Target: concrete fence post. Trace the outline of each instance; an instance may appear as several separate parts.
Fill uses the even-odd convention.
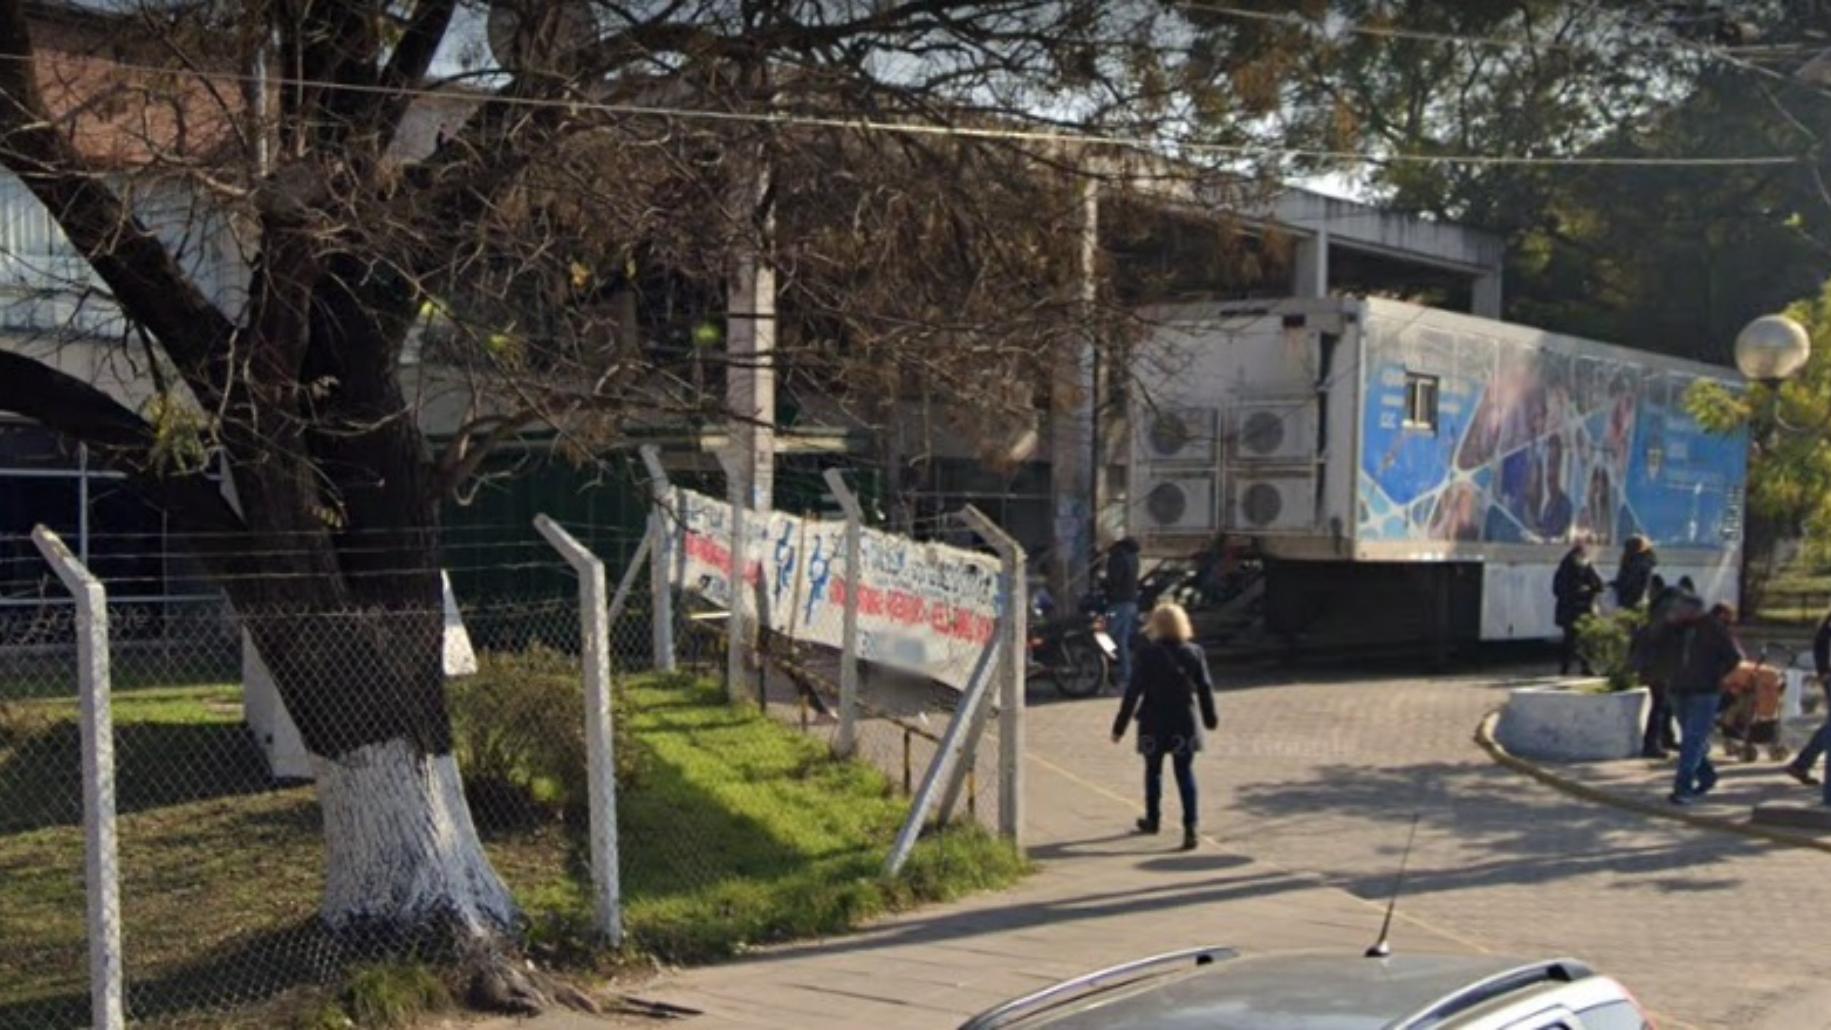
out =
[[[70,551],[57,535],[40,524],[31,532],[35,545],[74,599],[81,718],[80,733],[84,809],[87,934],[89,947],[92,1020],[97,1030],[121,1030],[125,1021],[123,956],[120,911],[110,679],[108,615],[105,588]]]
[[[969,733],[981,707],[987,703],[987,695],[996,678],[996,647],[988,647],[982,653],[970,676],[960,704],[956,709],[911,802],[910,810],[887,858],[884,873],[892,877],[898,874],[910,855],[930,812],[950,785],[950,775],[963,759],[971,760],[967,750]]]
[[[844,758],[852,755],[856,748],[856,725],[859,685],[858,622],[858,588],[862,577],[861,546],[863,513],[857,498],[838,469],[827,469],[824,474],[825,481],[845,513],[843,573],[844,591],[840,671],[839,724],[833,747],[836,754]]]
[[[1023,766],[1029,605],[1024,551],[1019,543],[979,510],[968,504],[962,511],[963,520],[1000,555],[1004,607],[996,631],[1002,638],[999,648],[999,735],[999,832],[1022,851],[1023,845]]]
[[[652,544],[649,551],[650,571],[653,666],[657,672],[673,672],[676,668],[673,599],[669,569],[677,515],[670,510],[673,500],[671,487],[656,446],[644,445],[639,451],[649,474],[651,503],[648,531]]]
[[[604,563],[553,520],[542,514],[534,519],[535,528],[578,574],[587,743],[588,749],[589,860],[592,877],[595,929],[614,946],[622,944],[612,701],[609,662],[609,620]]]
[[[749,664],[750,639],[748,564],[748,528],[749,498],[745,496],[742,456],[721,450],[717,455],[727,480],[727,496],[730,509],[729,532],[729,553],[730,557],[726,689],[727,700],[734,702],[744,696],[744,685]]]

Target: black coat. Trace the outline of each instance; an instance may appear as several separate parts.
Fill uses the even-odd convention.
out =
[[[1203,729],[1212,730],[1218,725],[1212,681],[1202,649],[1193,643],[1171,643],[1147,642],[1134,654],[1132,675],[1112,729],[1115,737],[1122,736],[1135,716],[1138,723],[1137,749],[1141,755],[1157,752],[1188,753],[1203,750]]]
[[[1655,553],[1649,549],[1624,556],[1614,582],[1614,586],[1618,605],[1623,608],[1638,607],[1646,597],[1657,559]]]
[[[1714,694],[1720,692],[1723,679],[1740,665],[1742,654],[1731,631],[1713,616],[1699,612],[1661,627],[1654,644],[1656,664],[1669,671],[1668,690],[1675,695]]]
[[[1556,601],[1555,624],[1563,629],[1574,626],[1582,616],[1593,613],[1597,599],[1605,589],[1605,585],[1592,563],[1580,562],[1574,550],[1566,554],[1554,575],[1553,591]]]
[[[1105,587],[1106,599],[1111,603],[1135,602],[1139,601],[1140,555],[1137,546],[1120,543],[1109,552],[1106,566]]]

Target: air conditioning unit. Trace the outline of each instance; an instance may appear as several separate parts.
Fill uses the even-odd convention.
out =
[[[1234,457],[1241,462],[1286,462],[1312,459],[1316,452],[1315,406],[1313,398],[1298,398],[1280,402],[1263,402],[1234,408],[1230,438]]]
[[[1183,462],[1211,464],[1216,457],[1217,411],[1213,408],[1185,407],[1162,407],[1145,410],[1140,438],[1143,455],[1149,462]]]
[[[1218,528],[1216,482],[1213,474],[1191,473],[1184,474],[1161,473],[1148,476],[1138,497],[1139,523],[1147,533],[1209,533]]]
[[[1307,532],[1315,528],[1316,505],[1314,476],[1306,472],[1293,471],[1285,474],[1263,474],[1241,475],[1230,480],[1228,530],[1246,533]]]

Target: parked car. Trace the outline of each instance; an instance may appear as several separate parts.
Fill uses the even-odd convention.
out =
[[[1215,947],[1171,953],[1125,964],[1069,980],[999,1006],[969,1020],[960,1030],[1385,1030],[1645,1030],[1654,1026],[1628,990],[1573,959],[1522,961],[1486,956],[1408,954],[1373,958],[1309,952],[1245,956],[1231,949]]]

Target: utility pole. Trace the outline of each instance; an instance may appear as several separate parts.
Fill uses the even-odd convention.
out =
[[[773,365],[776,336],[776,276],[770,252],[773,241],[774,218],[768,199],[769,172],[760,146],[755,161],[740,171],[734,193],[736,215],[745,222],[737,238],[727,295],[727,397],[732,445],[738,460],[738,472],[749,507],[764,513],[772,509],[776,403],[776,377]]]
[[[1053,554],[1048,570],[1051,590],[1062,605],[1071,603],[1076,585],[1087,586],[1088,570],[1094,548],[1095,498],[1094,421],[1097,408],[1094,378],[1093,315],[1097,294],[1098,225],[1099,196],[1097,180],[1084,168],[1078,185],[1081,209],[1080,294],[1087,333],[1062,339],[1052,388],[1049,443],[1053,521]]]

